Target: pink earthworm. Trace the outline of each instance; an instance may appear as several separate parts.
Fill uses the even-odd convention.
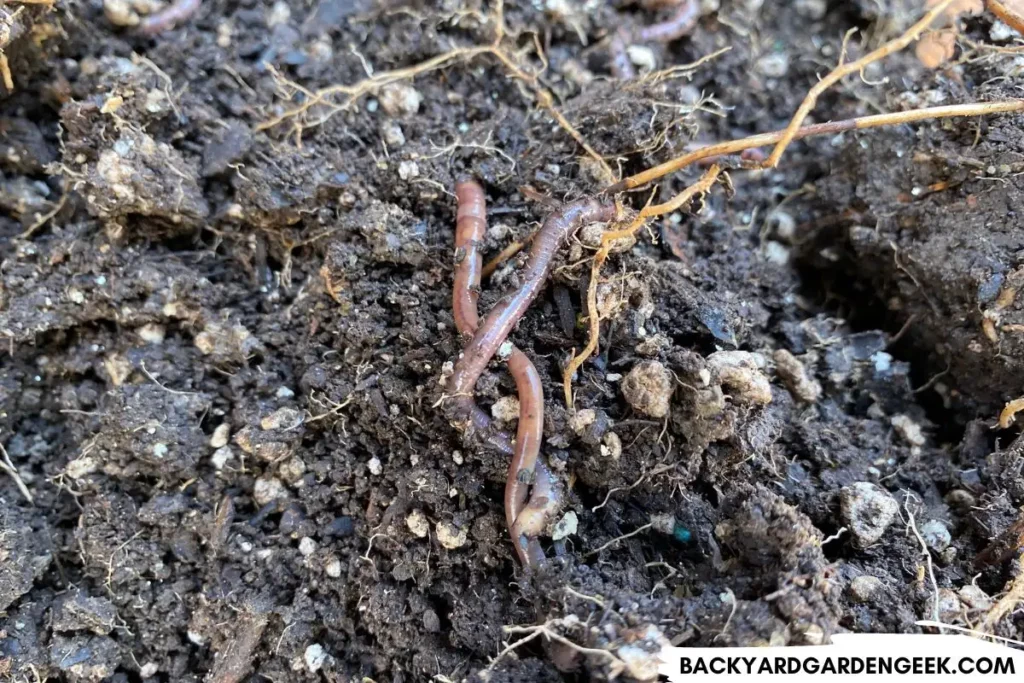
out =
[[[202,0],[176,0],[163,9],[143,19],[137,27],[137,31],[144,35],[151,36],[156,35],[179,26],[190,18],[198,11]]]

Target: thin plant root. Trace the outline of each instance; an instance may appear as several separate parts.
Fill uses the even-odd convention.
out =
[[[1024,99],[993,102],[942,106],[868,116],[805,126],[797,130],[791,140],[795,140],[824,135],[833,135],[843,132],[943,118],[974,117],[990,114],[1010,113],[1024,111]],[[607,193],[615,193],[635,189],[708,158],[738,153],[747,150],[775,144],[784,138],[786,131],[776,131],[706,146],[624,179],[609,187]]]
[[[527,245],[532,241],[534,235],[531,235],[523,241],[516,241],[509,244],[500,252],[483,266],[482,276],[486,278],[490,277],[501,265],[516,255]]]
[[[673,212],[686,205],[695,197],[708,192],[720,176],[721,168],[717,165],[712,165],[697,182],[691,185],[667,202],[662,204],[646,206],[626,228],[607,232],[602,235],[600,247],[593,257],[587,293],[587,301],[589,332],[588,342],[581,352],[569,361],[563,373],[563,386],[566,405],[571,409],[573,405],[572,378],[576,372],[596,350],[600,332],[600,320],[597,305],[597,290],[601,267],[608,256],[617,240],[633,236],[645,223],[648,219]]]
[[[283,81],[307,98],[303,103],[256,125],[255,130],[260,131],[275,127],[287,121],[291,121],[296,140],[300,144],[303,130],[321,125],[337,113],[350,107],[360,98],[390,84],[412,79],[419,75],[440,69],[458,62],[467,62],[480,55],[491,55],[503,65],[511,76],[519,80],[531,91],[538,106],[544,109],[573,140],[596,162],[607,182],[613,182],[617,177],[605,160],[555,106],[554,96],[539,83],[538,74],[529,73],[523,69],[515,58],[508,53],[502,45],[506,35],[504,20],[503,0],[497,0],[491,16],[496,36],[489,45],[456,48],[413,66],[380,73],[351,85],[334,85],[313,92],[291,81]],[[306,117],[311,109],[319,105],[327,106],[326,112],[311,120]],[[337,95],[344,98],[340,103],[332,101]],[[537,43],[538,53],[541,46]]]
[[[840,64],[811,88],[800,105],[783,134],[765,163],[768,168],[776,167],[783,153],[795,137],[803,122],[816,105],[818,97],[831,86],[849,74],[862,72],[867,66],[892,54],[901,51],[917,40],[923,32],[930,28],[934,21],[942,16],[955,0],[941,0],[902,35],[855,61]]]
[[[1004,596],[997,601],[986,615],[978,630],[984,633],[993,633],[996,627],[1006,616],[1014,611],[1020,603],[1024,601],[1024,571],[1021,571],[1009,584]]]
[[[1007,402],[1000,414],[998,420],[998,425],[1000,429],[1008,429],[1015,420],[1015,415],[1024,410],[1024,397]]]

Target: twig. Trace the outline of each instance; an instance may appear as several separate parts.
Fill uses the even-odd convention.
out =
[[[37,216],[37,220],[23,232],[18,235],[18,239],[28,239],[61,211],[65,205],[67,200],[67,193],[65,192],[57,203],[54,208],[44,214]]]
[[[983,115],[1024,111],[1024,100],[1008,100],[995,102],[941,106],[859,117],[843,120],[805,126],[796,130],[792,140],[858,130],[944,118],[975,117]],[[775,144],[783,139],[787,131],[783,130],[750,136],[742,139],[713,144],[691,152],[624,179],[608,188],[607,193],[615,193],[640,187],[709,157],[733,154],[747,150]]]

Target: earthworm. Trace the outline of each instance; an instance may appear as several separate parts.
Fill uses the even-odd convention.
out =
[[[631,32],[624,28],[620,28],[612,36],[609,47],[611,54],[611,69],[614,76],[622,80],[629,80],[637,75],[628,53],[627,45],[633,40],[637,42],[672,42],[690,33],[696,25],[700,17],[700,3],[696,0],[682,0],[676,2],[678,8],[667,20],[641,28]]]
[[[458,399],[471,399],[477,380],[516,324],[539,293],[550,272],[552,258],[562,243],[582,224],[612,220],[615,216],[615,204],[603,203],[591,197],[569,203],[549,215],[533,240],[520,288],[502,297],[479,326],[466,346],[449,380],[447,394]]]
[[[683,0],[673,15],[668,19],[662,22],[650,25],[638,31],[637,36],[640,41],[670,42],[679,39],[692,31],[700,17],[700,3],[696,0]]]
[[[153,36],[173,28],[183,23],[196,13],[200,6],[202,0],[176,0],[165,8],[143,19],[137,27],[138,32],[144,35]]]
[[[507,479],[504,503],[508,528],[512,532],[515,522],[526,502],[528,488],[535,469],[539,481],[550,482],[552,478],[545,465],[538,458],[542,436],[543,416],[543,390],[539,374],[529,358],[519,349],[512,347],[508,360],[509,369],[515,380],[520,401],[519,422]],[[474,181],[468,180],[457,183],[456,265],[453,298],[453,312],[456,326],[461,334],[469,336],[476,332],[479,320],[477,304],[482,268],[482,257],[479,247],[486,229],[485,200],[482,187]],[[536,538],[524,539],[513,534],[513,541],[521,563],[525,566],[534,565],[544,557]],[[470,394],[461,398],[464,409],[468,409],[476,426],[486,429],[490,427],[488,416],[478,407]],[[546,515],[549,505],[557,505],[558,497],[546,494],[542,503],[532,507],[538,509],[533,515]]]

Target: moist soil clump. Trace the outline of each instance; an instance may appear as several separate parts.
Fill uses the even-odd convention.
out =
[[[0,677],[18,681],[475,681],[650,680],[661,645],[818,645],[837,632],[909,632],[924,618],[1024,639],[1024,620],[995,603],[1019,571],[1022,436],[998,411],[1024,389],[1024,115],[926,122],[795,142],[775,170],[736,170],[698,206],[662,218],[608,258],[599,284],[600,350],[576,372],[573,408],[563,405],[562,369],[587,340],[588,263],[601,234],[588,226],[556,256],[551,280],[509,339],[535,362],[546,391],[543,455],[565,489],[563,508],[542,541],[550,559],[532,573],[519,567],[501,506],[509,458],[462,434],[445,418],[444,386],[462,346],[452,315],[454,182],[473,176],[488,194],[487,258],[528,237],[555,206],[601,191],[609,179],[581,140],[625,176],[699,145],[783,128],[811,85],[839,59],[847,30],[856,56],[899,34],[920,15],[922,2],[704,2],[685,36],[641,41],[684,3],[505,3],[500,23],[490,2],[207,1],[178,27],[149,37],[132,28],[153,8],[147,3],[55,3],[0,8],[0,43],[13,79],[0,98]],[[817,121],[925,106],[1022,98],[1020,36],[986,16],[961,17],[955,59],[929,69],[910,50],[870,67],[820,98]],[[515,384],[498,362],[476,384],[480,406],[512,428]],[[481,313],[519,282],[520,254],[499,266],[481,288]],[[464,52],[427,70],[362,89],[350,86],[461,48]],[[655,199],[663,202],[698,177],[694,168],[660,182]],[[488,50],[497,34],[517,73]],[[551,116],[554,109],[580,134],[577,141]],[[639,209],[648,195],[634,192],[624,200]]]

